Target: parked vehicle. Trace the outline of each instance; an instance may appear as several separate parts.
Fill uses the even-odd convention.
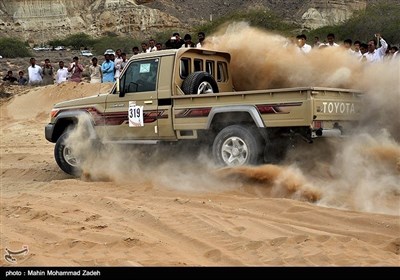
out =
[[[44,46],[40,47],[34,47],[33,50],[38,51],[48,51],[52,50],[48,47],[42,47]]]
[[[88,50],[83,50],[79,53],[83,56],[88,57],[92,57],[93,56],[92,52],[91,52]]]

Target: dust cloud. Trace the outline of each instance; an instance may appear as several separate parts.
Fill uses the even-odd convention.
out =
[[[285,176],[294,172],[303,176],[291,176],[298,186],[306,187],[319,190],[318,204],[330,207],[338,207],[363,211],[393,214],[400,215],[400,60],[391,60],[373,64],[362,63],[341,48],[330,48],[314,49],[307,55],[298,52],[291,40],[278,35],[252,28],[245,22],[231,24],[218,32],[208,40],[207,47],[230,52],[232,56],[231,66],[236,90],[309,86],[359,89],[365,92],[365,102],[361,124],[350,137],[335,143],[335,140],[324,140],[319,143],[300,145],[297,149],[289,152],[288,157],[281,168],[290,170]],[[281,175],[273,182],[280,182],[284,180]],[[253,178],[250,170],[246,173],[248,178]],[[285,190],[285,184],[279,184]],[[243,173],[239,169],[236,173]]]
[[[226,29],[218,31],[216,35],[210,37],[204,47],[224,51],[228,51],[231,55],[231,68],[235,90],[242,90],[291,87],[311,86],[341,87],[350,88],[359,78],[363,67],[357,62],[356,58],[352,57],[340,49],[336,48],[322,48],[305,55],[298,52],[292,40],[281,36],[256,29],[251,27],[245,22],[230,24]]]
[[[198,150],[195,154],[190,146],[186,147],[170,145],[162,146],[145,145],[141,146],[137,145],[133,148],[131,145],[109,144],[102,144],[98,141],[89,138],[85,124],[88,121],[87,116],[81,116],[75,129],[70,132],[70,135],[66,141],[69,146],[73,147],[73,153],[79,158],[82,169],[82,179],[89,181],[110,181],[122,184],[145,185],[150,187],[155,186],[175,189],[177,190],[195,192],[215,192],[228,190],[234,187],[231,185],[223,185],[218,177],[212,173],[213,165],[207,154]],[[102,139],[103,143],[108,139]]]
[[[161,151],[144,152],[124,146],[104,146],[100,151],[91,149],[92,144],[80,144],[78,149],[85,159],[83,178],[90,180],[108,180],[125,183],[154,185],[186,191],[228,191],[256,189],[264,190],[258,195],[270,197],[281,197],[309,201],[322,206],[396,215],[400,215],[400,67],[400,60],[374,64],[363,64],[340,48],[325,48],[313,51],[307,55],[299,54],[290,40],[279,35],[258,30],[245,23],[235,23],[227,26],[207,38],[206,47],[230,52],[232,56],[231,67],[235,90],[269,89],[287,87],[314,86],[358,89],[365,92],[365,102],[362,121],[358,128],[346,139],[321,139],[313,144],[299,143],[297,148],[289,151],[285,160],[279,165],[218,169],[207,156],[202,153],[195,155],[189,150],[179,156]],[[88,157],[88,151],[93,154]]]

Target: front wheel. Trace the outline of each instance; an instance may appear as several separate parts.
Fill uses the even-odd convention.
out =
[[[218,133],[213,144],[213,157],[218,165],[229,166],[256,165],[260,163],[262,159],[264,149],[263,145],[264,141],[258,132],[255,128],[238,125],[232,125],[225,128]]]
[[[61,135],[57,141],[55,146],[54,153],[55,159],[59,167],[65,172],[71,175],[78,176],[81,174],[81,170],[80,166],[81,162],[80,160],[74,152],[74,150],[70,143],[67,140],[70,134],[70,133],[66,132]]]

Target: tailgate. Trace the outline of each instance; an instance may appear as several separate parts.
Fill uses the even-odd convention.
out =
[[[362,106],[362,92],[356,90],[328,88],[314,88],[311,92],[312,105],[313,111],[313,122],[312,129],[315,131],[320,130],[337,129],[339,128],[342,133],[349,127],[351,126],[360,119]],[[322,133],[317,133],[317,136],[322,136]]]

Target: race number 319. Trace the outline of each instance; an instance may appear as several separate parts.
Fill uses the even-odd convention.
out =
[[[138,106],[137,107],[136,102],[130,101],[129,104],[128,119],[129,117],[129,127],[142,127],[144,126],[143,113],[143,106]]]

